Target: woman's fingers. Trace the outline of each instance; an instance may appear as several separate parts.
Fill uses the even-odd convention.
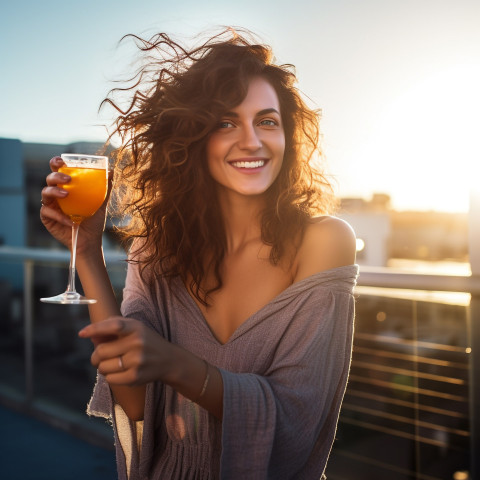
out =
[[[97,368],[102,375],[107,375],[113,373],[118,373],[126,371],[128,369],[128,365],[125,364],[124,358],[122,355],[104,360],[103,360],[98,363],[94,363],[93,356],[92,354],[92,364],[97,367]]]
[[[98,344],[95,349],[91,357],[93,365],[98,366],[101,362],[124,355],[131,350],[131,346],[128,341],[125,337],[116,337],[116,339],[114,340],[103,342]]]
[[[134,331],[133,322],[122,317],[112,317],[100,322],[88,325],[79,331],[78,335],[82,338],[88,338],[92,340],[96,347],[92,355],[92,363],[97,366],[103,360],[125,354],[131,347],[130,342],[125,337],[130,333]]]
[[[139,330],[142,330],[142,324],[135,320],[119,316],[112,317],[100,322],[88,325],[79,332],[79,336],[83,338],[89,338],[97,345],[91,357],[91,363],[97,368],[99,372],[105,376],[108,382],[121,385],[132,384],[136,384],[139,380],[139,369],[142,362],[143,354],[143,341],[141,340],[142,334]]]
[[[42,205],[47,205],[54,203],[58,199],[64,198],[68,195],[68,191],[62,188],[61,186],[70,182],[71,181],[71,177],[65,174],[57,172],[53,172],[46,177],[47,186],[42,189]]]
[[[69,193],[59,187],[47,186],[42,189],[41,201],[40,216],[42,221],[51,220],[58,222],[66,226],[72,227],[72,223],[69,217],[64,214],[58,206],[57,199],[66,197]]]
[[[46,222],[49,221],[54,221],[61,224],[70,227],[74,224],[69,217],[64,214],[59,210],[48,205],[42,204],[40,211],[40,216],[41,220]]]
[[[135,355],[131,352],[120,354],[104,359],[99,358],[97,350],[96,349],[91,358],[91,362],[97,369],[99,373],[103,375],[109,384],[126,385],[132,385],[137,384],[139,379],[138,374],[138,362],[135,361]]]
[[[110,384],[127,385],[136,385],[145,383],[155,378],[159,378],[156,357],[150,353],[152,349],[152,342],[155,343],[155,334],[138,321],[133,319],[118,316],[109,318],[103,321],[88,325],[79,332],[79,337],[91,339],[96,345],[91,358],[92,363]]]
[[[56,203],[56,200],[64,198],[68,196],[68,192],[60,187],[56,186],[47,186],[42,189],[41,196],[42,205],[47,206]]]
[[[46,178],[47,185],[53,186],[65,184],[71,181],[71,177],[68,175],[64,173],[58,172],[51,172]]]
[[[105,350],[101,348],[108,345],[104,343],[97,346],[97,347],[92,354],[91,359],[92,364],[99,369],[100,373],[104,375],[111,373],[118,373],[123,372],[134,366],[137,363],[132,360],[133,358],[128,349],[125,349],[124,346],[116,346],[116,349],[110,349],[108,355],[106,355]]]
[[[71,226],[71,222],[69,218],[61,212],[60,208],[59,208],[56,200],[65,198],[69,193],[60,186],[71,181],[71,177],[55,170],[64,164],[60,157],[56,157],[50,160],[50,165],[54,171],[47,176],[46,179],[47,186],[42,189],[41,200],[41,206],[40,215],[42,220],[49,219]]]
[[[73,222],[62,212],[57,202],[58,199],[65,198],[69,193],[60,186],[71,181],[71,177],[63,173],[58,172],[58,170],[64,163],[61,157],[56,156],[50,160],[50,167],[52,171],[46,178],[46,182],[47,186],[42,189],[41,196],[40,218],[44,224],[52,226],[54,221],[66,226],[71,227]]]
[[[64,163],[61,157],[57,156],[52,158],[51,158],[49,163],[51,168],[52,172],[56,172]]]
[[[79,331],[79,336],[83,338],[95,338],[113,336],[124,336],[134,331],[132,320],[128,320],[120,316],[111,317],[101,322],[90,324]]]

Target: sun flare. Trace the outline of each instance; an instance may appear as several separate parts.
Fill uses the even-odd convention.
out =
[[[480,95],[478,86],[480,82],[480,67],[462,65],[436,74],[419,82],[388,105],[373,131],[371,137],[365,146],[363,155],[374,156],[376,162],[386,163],[386,168],[377,172],[384,177],[378,181],[385,185],[385,192],[392,194],[392,204],[401,209],[417,209],[445,211],[467,211],[470,192],[479,188],[480,164],[478,141],[480,130]]]

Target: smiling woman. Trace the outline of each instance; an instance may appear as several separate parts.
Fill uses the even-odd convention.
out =
[[[125,142],[117,152],[114,193],[120,201],[120,212],[131,215],[123,232],[129,243],[129,262],[121,310],[116,304],[104,264],[101,241],[106,205],[85,222],[77,252],[78,272],[86,294],[95,291],[98,302],[90,308],[91,324],[80,331],[80,337],[94,340],[92,362],[100,372],[88,412],[110,418],[115,429],[119,478],[132,480],[163,477],[174,480],[322,478],[331,449],[350,367],[354,310],[353,290],[358,272],[355,262],[355,237],[349,225],[331,215],[330,185],[310,160],[319,147],[318,113],[308,107],[296,87],[292,66],[275,65],[270,48],[255,41],[251,35],[228,29],[197,47],[185,48],[163,33],[137,43],[149,59],[132,83],[130,104],[124,111],[109,99],[119,112],[115,126]],[[54,158],[42,197],[50,206],[41,218],[52,234],[67,244],[68,222],[56,206],[65,193],[60,177],[61,158]]]

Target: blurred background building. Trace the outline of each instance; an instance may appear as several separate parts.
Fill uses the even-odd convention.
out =
[[[357,259],[360,264],[371,266],[412,266],[414,261],[434,262],[449,262],[465,266],[469,259],[468,226],[468,214],[430,211],[396,211],[390,208],[390,197],[386,194],[373,194],[372,199],[354,198],[342,198],[339,215],[354,227],[357,237]],[[436,264],[432,263],[429,268],[433,268]]]

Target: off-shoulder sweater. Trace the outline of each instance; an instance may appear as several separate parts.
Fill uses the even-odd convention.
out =
[[[114,404],[110,390],[104,378],[99,375],[88,409],[89,414],[107,417],[113,421],[116,444],[117,467],[120,479],[140,480],[201,480],[214,479],[233,480],[296,479],[317,480],[323,477],[335,434],[350,367],[354,319],[354,300],[353,291],[358,273],[357,265],[341,267],[321,272],[292,284],[275,298],[243,322],[225,344],[220,343],[213,334],[199,308],[180,279],[175,279],[170,283],[159,277],[153,290],[143,282],[135,264],[129,264],[121,311],[123,315],[140,320],[170,341],[188,350],[218,368],[222,376],[224,389],[223,420],[219,420],[197,405],[160,382],[148,383],[143,423],[129,421],[119,406]]]

